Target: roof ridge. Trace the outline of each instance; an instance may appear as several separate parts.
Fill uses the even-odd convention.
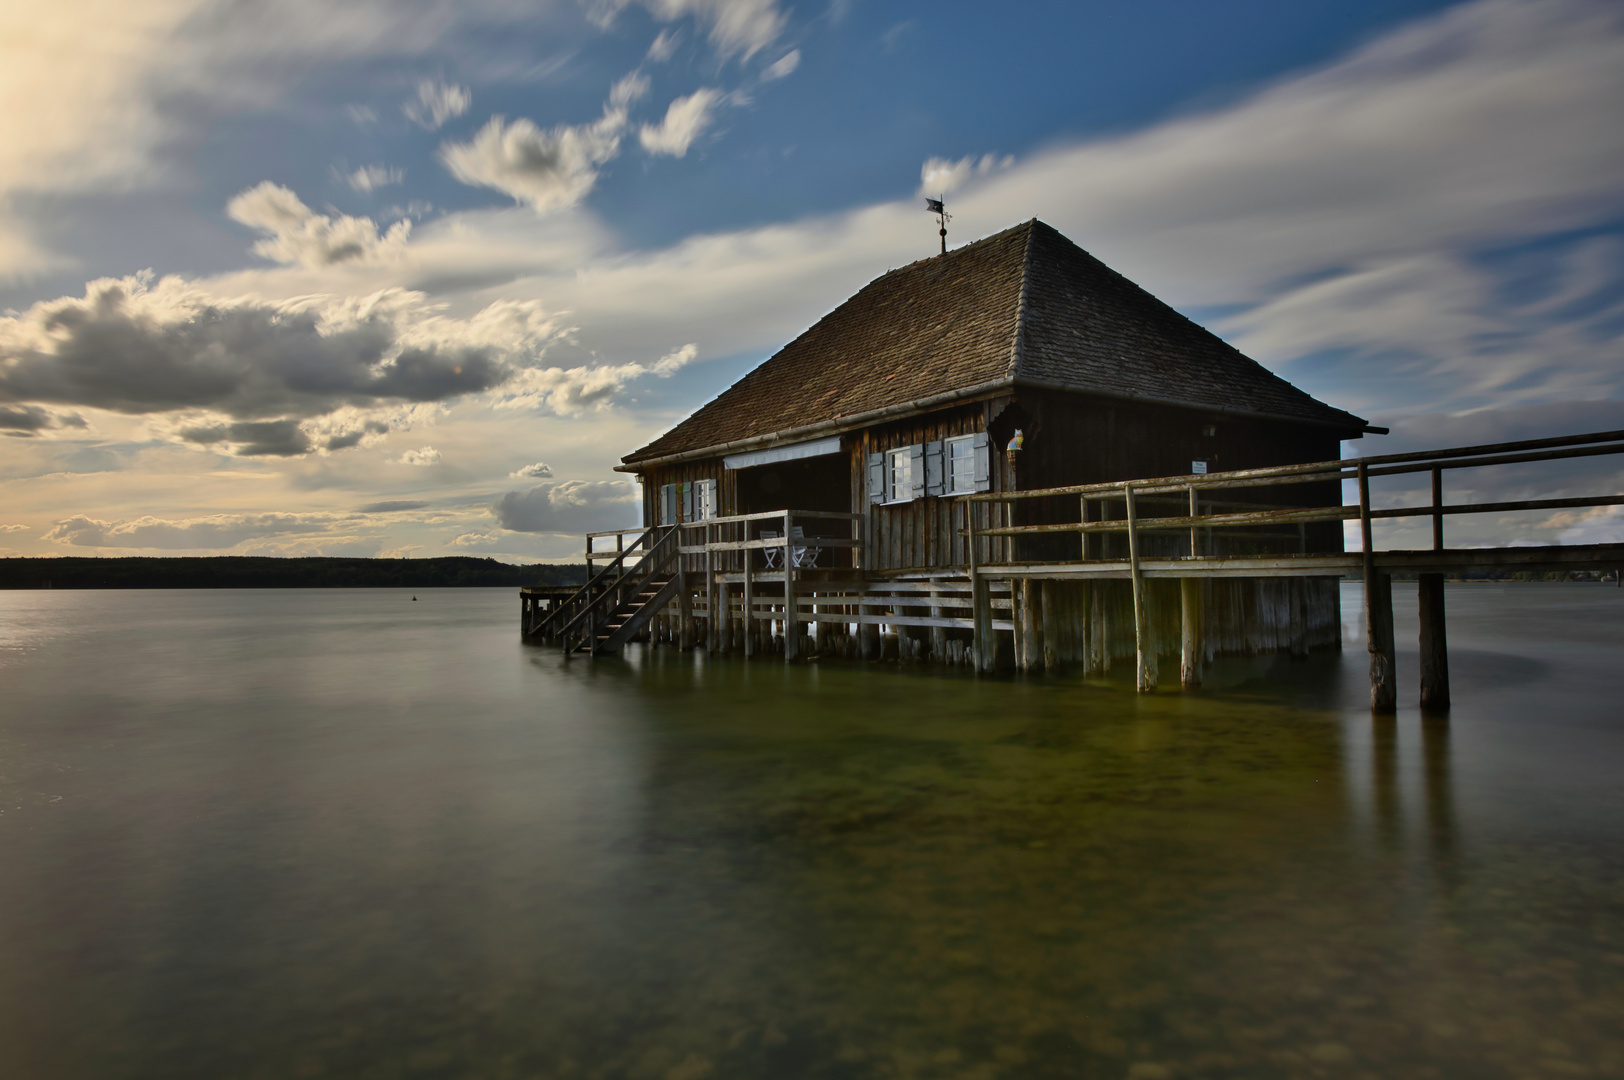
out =
[[[1018,293],[1009,361],[1009,375],[1012,380],[1019,375],[1024,352],[1025,325],[1028,308],[1028,296],[1032,277],[1033,243],[1038,219],[1034,218],[1014,228],[1026,228],[1020,288]]]

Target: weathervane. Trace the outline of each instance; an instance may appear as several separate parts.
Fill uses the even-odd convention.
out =
[[[936,199],[926,198],[927,211],[938,215],[940,228],[939,233],[941,240],[941,254],[946,254],[946,237],[947,233],[946,225],[953,218],[945,209],[944,201],[945,197],[945,192],[942,197]]]

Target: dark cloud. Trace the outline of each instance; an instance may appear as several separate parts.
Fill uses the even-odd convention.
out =
[[[252,514],[218,515],[202,518],[174,520],[147,517],[131,521],[108,521],[77,515],[57,522],[43,537],[48,540],[75,546],[129,548],[188,549],[198,548],[217,549],[229,548],[245,541],[280,536],[318,534],[332,531],[337,518],[324,514],[262,513]]]
[[[367,504],[359,508],[358,513],[392,513],[422,509],[428,507],[430,503],[423,501],[399,500],[393,501],[383,501]]]
[[[297,420],[285,419],[270,421],[253,421],[184,428],[179,431],[180,437],[186,441],[202,445],[213,445],[223,443],[235,444],[234,451],[238,456],[298,456],[309,452],[312,448],[311,442]]]
[[[344,406],[369,407],[393,403],[442,401],[500,386],[514,370],[488,349],[467,345],[412,347],[400,352],[395,323],[385,315],[359,318],[342,327],[324,326],[318,313],[248,300],[208,303],[191,294],[165,308],[162,296],[133,298],[139,287],[126,282],[101,282],[89,288],[85,298],[54,301],[31,312],[43,332],[32,346],[19,344],[0,354],[0,401],[71,404],[137,415],[183,409],[210,409],[242,421],[283,421],[322,415]]]
[[[84,429],[88,426],[85,420],[76,414],[58,414],[34,405],[0,405],[0,431],[15,435],[31,436],[47,430],[66,428]]]
[[[524,491],[508,492],[492,507],[500,527],[511,532],[576,534],[625,525],[636,519],[636,486],[628,481],[565,481],[542,484]]]

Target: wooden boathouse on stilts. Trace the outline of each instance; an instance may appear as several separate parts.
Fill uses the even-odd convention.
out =
[[[1624,545],[1466,552],[1442,548],[1442,517],[1509,507],[1444,505],[1439,481],[1444,469],[1624,451],[1624,433],[1411,455],[1342,460],[1340,443],[1383,430],[1305,394],[1103,265],[1049,226],[1035,220],[878,278],[671,431],[624,458],[618,469],[637,475],[643,487],[643,525],[587,537],[590,582],[568,598],[524,594],[522,632],[573,652],[612,653],[634,639],[724,653],[893,659],[1033,672],[1074,666],[1092,675],[1131,660],[1141,691],[1159,685],[1159,656],[1177,657],[1180,685],[1199,686],[1203,664],[1219,656],[1341,648],[1340,578],[1351,573],[1377,585],[1366,592],[1374,708],[1393,707],[1390,575],[1421,573],[1425,703],[1448,704],[1441,573],[1463,567],[1618,567]],[[1374,553],[1372,520],[1431,515],[1435,551]],[[1369,497],[1370,477],[1427,472],[1434,482],[1430,506],[1376,508]],[[1543,500],[1520,507],[1615,505],[1624,497]],[[1363,551],[1344,552],[1344,522],[1361,521]],[[1343,483],[1357,484],[1361,505],[1343,506]]]

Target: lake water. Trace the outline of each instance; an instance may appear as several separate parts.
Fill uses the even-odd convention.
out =
[[[1370,718],[1357,584],[1345,589],[1346,653],[1219,665],[1202,693],[1136,696],[1128,682],[1056,677],[1017,682],[835,662],[798,667],[634,648],[623,659],[571,660],[519,641],[513,590],[350,591],[0,592],[0,1076],[21,1078],[753,1078],[1624,1077],[1624,591],[1601,585],[1450,586],[1454,710],[1447,720],[1418,715],[1413,590],[1397,585],[1402,712],[1390,722]]]

